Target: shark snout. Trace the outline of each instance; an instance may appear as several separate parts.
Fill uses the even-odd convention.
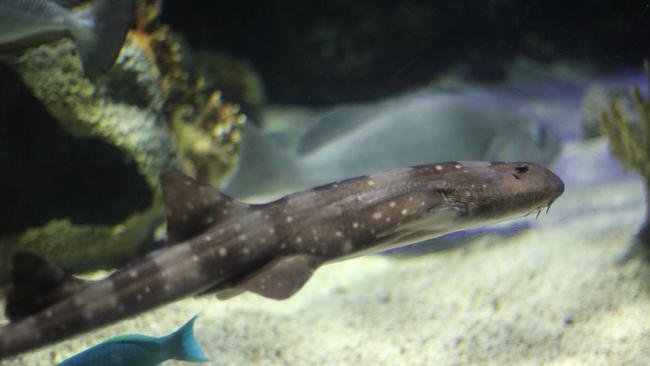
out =
[[[527,187],[531,190],[535,199],[535,203],[539,208],[548,207],[564,192],[565,187],[563,182],[558,176],[548,169],[542,166],[531,163],[523,162],[512,164],[510,173],[518,181],[526,182]]]

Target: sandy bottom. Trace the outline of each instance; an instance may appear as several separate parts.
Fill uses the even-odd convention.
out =
[[[481,238],[455,250],[407,259],[372,256],[329,265],[319,269],[303,290],[287,301],[278,302],[247,294],[224,302],[211,297],[187,299],[87,335],[2,363],[8,365],[49,365],[108,337],[128,333],[163,335],[172,331],[197,313],[196,336],[212,360],[209,365],[575,365],[647,365],[650,359],[650,266],[639,258],[621,262],[644,215],[642,183],[628,174],[607,179],[608,171],[596,172],[598,183],[582,179],[581,169],[604,169],[597,156],[605,151],[603,142],[569,147],[558,167],[566,179],[567,190],[547,215],[542,215],[533,228],[507,239],[491,236]],[[182,365],[171,361],[164,365]]]

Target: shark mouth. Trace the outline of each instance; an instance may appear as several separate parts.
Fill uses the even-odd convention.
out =
[[[547,215],[553,203],[554,203],[555,199],[552,199],[547,205],[543,205],[531,211],[524,216],[525,217],[527,217],[533,213],[536,212],[535,220],[536,218],[536,221],[544,210]]]
[[[118,224],[135,212],[146,209],[152,205],[153,193],[133,162],[118,148],[100,139],[77,138],[65,131],[15,75],[4,67],[0,67],[0,79],[2,83],[0,113],[5,119],[0,121],[0,196],[2,207],[0,211],[0,237],[21,233],[28,229],[41,226],[54,219],[67,219],[74,224]]]

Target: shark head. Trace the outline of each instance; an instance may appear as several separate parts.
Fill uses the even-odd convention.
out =
[[[564,192],[564,184],[555,174],[542,166],[532,163],[507,163],[480,161],[460,161],[419,166],[403,170],[400,174],[382,176],[376,175],[372,176],[371,182],[384,182],[381,198],[371,205],[367,227],[372,227],[384,241],[382,249],[396,247],[440,236],[455,231],[490,225],[539,212],[548,208]]]
[[[442,188],[439,192],[444,202],[455,209],[458,215],[456,220],[473,227],[475,222],[483,225],[502,221],[548,210],[552,203],[564,192],[564,184],[561,179],[552,172],[544,167],[536,164],[525,162],[508,163],[490,162],[457,162],[454,171],[447,173],[446,182],[453,182],[453,189]]]

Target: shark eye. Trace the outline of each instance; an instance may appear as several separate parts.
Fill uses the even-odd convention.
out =
[[[529,169],[528,165],[523,164],[515,167],[514,167],[512,176],[518,180],[521,179],[521,175],[528,173]]]

